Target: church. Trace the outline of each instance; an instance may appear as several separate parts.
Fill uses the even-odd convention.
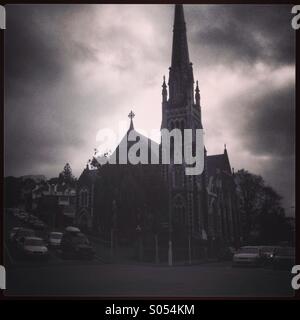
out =
[[[155,245],[159,247],[161,259],[167,258],[171,248],[174,260],[212,256],[223,246],[238,246],[240,239],[240,222],[234,172],[231,167],[226,145],[222,154],[209,155],[204,145],[204,169],[201,175],[185,175],[185,164],[139,164],[135,165],[118,163],[121,142],[113,154],[117,160],[117,165],[108,164],[100,165],[95,157],[84,169],[78,181],[77,191],[76,222],[85,231],[99,235],[107,241],[113,241],[119,245],[136,245],[137,241],[142,244],[145,256],[152,257]],[[175,5],[172,52],[168,83],[164,79],[162,86],[162,117],[161,130],[186,129],[203,129],[199,83],[194,81],[193,66],[190,62],[183,5]],[[130,116],[130,125],[124,139],[134,130],[133,115],[131,111]],[[154,142],[142,135],[142,142],[149,148]],[[162,159],[159,153],[157,158]],[[161,152],[161,144],[158,148]]]

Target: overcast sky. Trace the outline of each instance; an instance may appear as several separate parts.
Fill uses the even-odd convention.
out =
[[[7,26],[5,41],[5,82],[6,86],[5,115],[5,174],[17,176],[28,174],[43,174],[49,177],[57,176],[66,162],[70,163],[75,175],[79,175],[97,146],[96,136],[99,129],[110,128],[117,130],[119,121],[129,124],[128,113],[132,108],[136,115],[134,122],[136,128],[148,131],[160,128],[161,116],[161,87],[163,74],[167,76],[171,58],[171,48],[174,7],[170,5],[7,5]],[[284,207],[294,206],[295,159],[294,144],[295,118],[295,34],[291,27],[291,6],[278,5],[184,5],[188,35],[190,58],[193,63],[195,80],[199,80],[205,141],[208,154],[222,153],[226,142],[231,164],[237,170],[243,168],[260,175],[284,197]]]

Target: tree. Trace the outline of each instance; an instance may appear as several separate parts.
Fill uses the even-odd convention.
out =
[[[72,173],[72,170],[69,164],[70,163],[66,163],[66,164],[63,169],[63,170],[59,175],[59,182],[61,183],[65,183],[71,185],[73,185],[75,181],[75,179]]]
[[[260,212],[260,197],[261,197],[264,184],[262,177],[252,174],[245,170],[239,170],[236,174],[236,180],[238,187],[238,192],[239,200],[240,208],[239,206],[240,211],[242,231],[243,236],[244,240],[249,241],[251,236],[251,233],[255,232],[255,223],[258,216]]]
[[[258,175],[255,175],[245,170],[241,170],[236,173],[236,180],[238,188],[239,206],[241,217],[242,232],[245,243],[273,244],[282,241],[288,240],[292,237],[291,233],[291,229],[286,219],[284,210],[281,205],[281,196],[271,187],[266,185],[262,177]]]
[[[8,208],[10,207],[14,207],[18,206],[21,200],[22,186],[22,178],[18,178],[10,176],[4,179],[4,206]]]

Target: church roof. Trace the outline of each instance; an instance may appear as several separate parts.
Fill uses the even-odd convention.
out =
[[[92,181],[95,181],[98,177],[98,170],[96,169],[89,169],[87,173],[89,177]]]
[[[140,151],[147,148],[148,152],[148,163],[154,160],[153,157],[154,157],[157,163],[159,160],[159,144],[153,140],[143,135],[134,129],[133,121],[134,113],[131,111],[128,117],[130,118],[130,124],[129,128],[112,154],[107,158],[116,159],[116,164],[120,163],[120,149],[124,148],[127,152],[127,163],[129,163],[128,158],[128,152],[133,145],[138,144],[140,145]],[[100,163],[98,157],[93,157],[92,163],[96,165]],[[153,156],[151,153],[153,150]]]
[[[87,166],[83,171],[79,178],[79,181],[84,181],[91,182],[91,183],[96,181],[99,177],[98,173],[98,169],[89,169]]]
[[[227,150],[225,153],[221,154],[207,156],[207,172],[208,176],[212,176],[216,174],[217,170],[218,169],[222,171],[224,171],[230,174],[231,174],[231,169],[227,153]]]
[[[151,150],[153,150],[155,155],[159,160],[159,144],[147,137],[141,134],[133,128],[132,121],[130,127],[130,128],[124,136],[120,143],[115,150],[111,156],[112,157],[116,155],[117,163],[119,158],[119,153],[121,146],[125,146],[127,140],[127,156],[129,150],[134,144],[138,143],[142,146],[141,148],[142,150],[143,146],[148,149],[148,157],[152,156],[151,155]],[[129,134],[133,136],[131,137],[140,137],[133,141],[128,141]],[[155,147],[151,149],[151,146],[155,146]],[[157,154],[156,150],[158,150]]]

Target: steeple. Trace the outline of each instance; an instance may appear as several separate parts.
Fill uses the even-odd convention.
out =
[[[169,75],[169,87],[170,101],[172,105],[183,107],[190,101],[193,102],[194,100],[193,85],[194,81],[193,76],[192,64],[190,63],[189,56],[185,22],[183,9],[183,5],[176,4],[175,7],[174,21],[173,34],[172,57],[171,65]]]
[[[172,60],[171,67],[174,68],[176,67],[183,68],[188,66],[190,62],[189,60],[189,56],[187,40],[186,31],[186,26],[184,16],[183,5],[176,4],[175,7],[174,23],[173,32],[173,39],[172,56]]]

